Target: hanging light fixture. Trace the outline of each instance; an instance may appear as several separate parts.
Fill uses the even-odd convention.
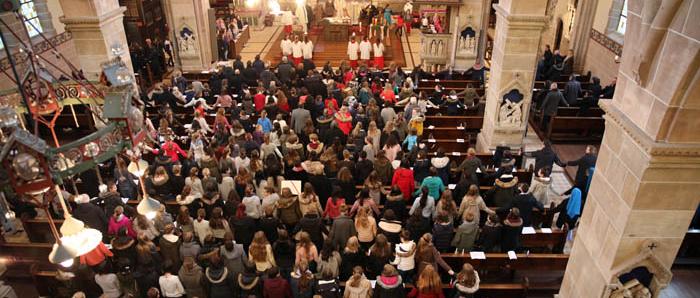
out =
[[[61,190],[59,186],[55,184],[55,189],[60,203],[64,211],[64,221],[60,229],[62,237],[56,237],[57,241],[54,245],[51,253],[48,259],[53,263],[60,264],[65,267],[72,266],[74,258],[88,253],[97,247],[102,241],[102,233],[96,229],[86,228],[83,222],[72,217],[68,210]],[[51,224],[52,228],[55,229],[55,225]],[[54,237],[58,235],[55,231]],[[54,222],[51,218],[49,222]],[[65,259],[71,256],[71,258]]]
[[[141,187],[143,195],[142,194],[142,199],[137,206],[137,212],[142,215],[146,216],[146,218],[151,219],[155,218],[156,214],[160,209],[160,202],[154,199],[149,197],[147,192],[145,188],[145,185],[143,177],[148,167],[148,163],[142,159],[136,160],[138,161],[133,161],[128,165],[127,170],[131,173],[139,178],[139,183]]]

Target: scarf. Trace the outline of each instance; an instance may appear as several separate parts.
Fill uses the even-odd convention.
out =
[[[579,215],[580,215],[581,210],[581,193],[580,189],[576,188],[574,188],[569,199],[568,203],[566,207],[568,217],[573,219],[575,217]]]

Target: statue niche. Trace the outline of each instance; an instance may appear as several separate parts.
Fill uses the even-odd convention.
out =
[[[524,95],[516,89],[513,89],[506,93],[503,97],[499,110],[499,125],[506,127],[517,127],[521,126],[522,122],[522,107]]]
[[[475,53],[477,45],[476,36],[476,32],[471,26],[467,26],[464,30],[461,31],[458,41],[458,52]]]
[[[651,241],[647,241],[643,246],[639,254],[635,256],[613,269],[614,274],[604,297],[613,298],[645,298],[658,297],[661,290],[669,285],[672,275],[670,269],[663,265],[654,253],[654,249],[658,248],[657,244]]]

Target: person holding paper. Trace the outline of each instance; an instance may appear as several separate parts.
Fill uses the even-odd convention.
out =
[[[520,237],[522,233],[523,227],[523,221],[520,215],[520,210],[517,208],[511,208],[509,214],[503,222],[503,226],[501,244],[501,251],[505,252],[513,250],[514,251],[519,247]]]

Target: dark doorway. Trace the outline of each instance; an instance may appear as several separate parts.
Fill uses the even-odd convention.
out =
[[[554,49],[556,50],[560,49],[562,36],[563,32],[563,23],[562,19],[558,19],[556,31],[556,33],[554,45]]]

